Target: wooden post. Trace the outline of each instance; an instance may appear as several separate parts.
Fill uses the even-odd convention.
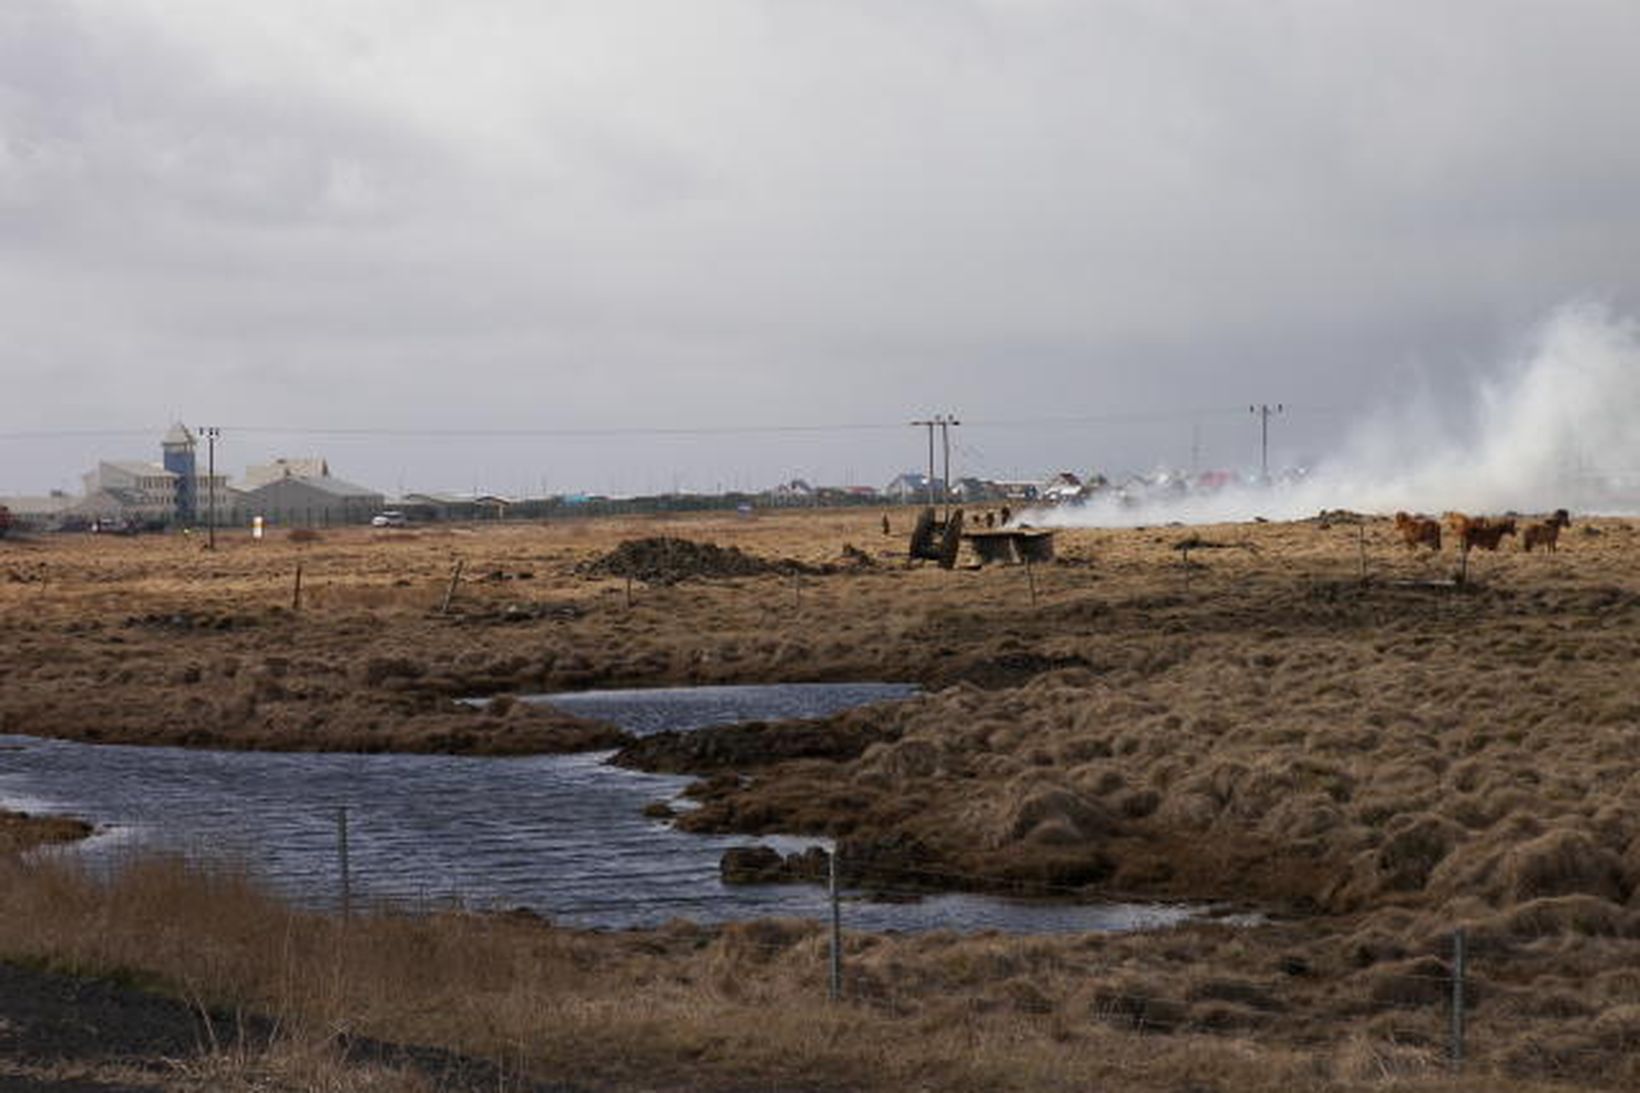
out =
[[[1037,591],[1034,576],[1034,570],[1032,561],[1030,555],[1027,553],[1024,561],[1030,594],[1030,599],[1033,609],[1037,604]]]
[[[832,1002],[840,1001],[842,980],[842,955],[840,925],[840,908],[838,882],[838,851],[835,842],[829,856],[829,892],[831,912],[831,936],[829,997]]]
[[[344,922],[351,918],[351,879],[350,874],[348,808],[344,805],[338,808],[337,816],[338,849],[340,873],[340,900],[341,912]]]
[[[464,563],[464,559],[457,559],[440,609],[440,615],[448,614],[460,577]]]
[[[625,605],[626,609],[630,610],[633,604],[632,591],[632,578],[629,574],[625,580]]]
[[[300,609],[301,601],[303,567],[300,561],[295,569],[292,603],[292,610],[296,611]]]
[[[1464,1061],[1466,949],[1464,929],[1458,928],[1453,932],[1451,1026],[1450,1060],[1455,1070],[1461,1069]]]

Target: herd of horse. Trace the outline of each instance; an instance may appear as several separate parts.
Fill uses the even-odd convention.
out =
[[[1471,516],[1457,512],[1448,512],[1443,516],[1447,530],[1462,552],[1466,553],[1474,547],[1496,552],[1504,537],[1517,534],[1517,521],[1513,516],[1501,517]],[[1421,546],[1437,551],[1441,550],[1443,536],[1442,523],[1428,516],[1396,512],[1395,525],[1409,549],[1416,549]],[[1569,513],[1564,509],[1558,509],[1547,519],[1530,523],[1518,531],[1522,549],[1529,552],[1540,546],[1549,553],[1556,550],[1560,529],[1570,526]]]

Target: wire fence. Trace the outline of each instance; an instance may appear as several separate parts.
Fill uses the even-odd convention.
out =
[[[1024,898],[1048,907],[1090,899],[1084,887],[961,872],[930,863],[873,861],[852,855],[846,845],[789,854],[779,908],[772,916],[736,915],[746,928],[722,930],[718,941],[737,954],[785,966],[823,998],[892,1015],[924,1012],[935,1002],[983,1011],[1000,1006],[1026,1019],[1083,1020],[1142,1037],[1208,1037],[1356,1057],[1358,1066],[1385,1078],[1435,1069],[1569,1083],[1590,1088],[1640,1088],[1640,938],[1600,937],[1607,980],[1597,991],[1565,969],[1590,967],[1584,935],[1514,936],[1488,928],[1453,927],[1415,943],[1390,939],[1333,961],[1294,955],[1256,965],[1216,958],[1197,933],[1165,932],[1154,945],[1121,941],[1087,945],[945,925],[942,937],[923,943],[864,927],[872,909],[960,889]],[[600,918],[724,922],[724,881],[703,885],[698,867],[648,868],[628,889],[612,894],[591,877],[565,884],[543,917],[595,926]],[[437,889],[384,893],[354,858],[356,814],[344,806],[331,813],[334,841],[331,868],[308,874],[297,902],[347,919],[369,912],[514,911],[518,906]],[[1166,925],[1215,930],[1257,930],[1263,920],[1255,915],[1196,911]],[[960,956],[938,958],[941,944]]]

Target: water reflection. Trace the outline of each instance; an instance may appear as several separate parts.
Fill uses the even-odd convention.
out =
[[[346,806],[352,898],[421,908],[452,902],[483,908],[525,907],[567,924],[610,927],[655,926],[675,917],[718,922],[770,916],[823,917],[829,911],[818,886],[724,886],[717,863],[725,848],[759,842],[788,853],[822,840],[686,835],[641,814],[645,805],[675,798],[690,779],[608,766],[608,753],[510,758],[403,755],[287,754],[87,745],[64,741],[0,736],[0,804],[29,811],[78,814],[100,830],[74,852],[94,863],[114,862],[139,847],[242,862],[288,898],[308,906],[335,907],[340,895],[338,811]],[[759,718],[810,716],[909,693],[899,685],[806,685],[799,687],[725,688],[554,696],[554,705],[645,732]],[[906,903],[877,903],[851,897],[844,909],[845,926],[858,929],[992,929],[1021,932],[1147,928],[1180,922],[1193,912],[1177,906],[1045,904],[952,894]]]

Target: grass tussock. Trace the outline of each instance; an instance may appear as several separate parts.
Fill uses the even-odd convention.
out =
[[[816,923],[769,921],[705,929],[683,923],[639,934],[583,932],[507,916],[369,914],[347,922],[298,912],[265,896],[244,876],[165,860],[135,861],[111,877],[94,878],[63,861],[0,863],[0,957],[75,975],[107,977],[181,998],[216,1022],[201,1054],[169,1060],[164,1088],[434,1089],[430,1073],[463,1069],[497,1083],[572,1080],[594,1088],[1081,1089],[1370,1089],[1389,1075],[1409,1089],[1531,1089],[1532,1083],[1450,1079],[1436,1049],[1363,1037],[1319,1047],[1295,994],[1266,973],[1208,976],[1143,970],[1131,939],[848,936],[846,1001],[826,1002],[827,942]],[[1590,1033],[1602,1043],[1624,1044],[1635,1024],[1615,1009]],[[1198,938],[1176,934],[1172,946],[1204,958],[1231,939],[1211,932]]]
[[[794,927],[662,931],[640,938],[585,935],[502,921],[368,919],[340,938],[324,921],[269,919],[263,898],[219,879],[174,881],[226,910],[184,913],[161,875],[121,878],[119,911],[105,887],[38,869],[2,891],[12,948],[96,968],[140,967],[180,990],[219,990],[306,1030],[348,1021],[481,1053],[619,1077],[621,1051],[656,1073],[792,1074],[798,1065],[835,1084],[1048,1088],[1074,1080],[1133,1088],[1185,1088],[1196,1079],[1163,1072],[1143,1037],[1168,1036],[1170,1059],[1202,1052],[1206,1087],[1231,1088],[1239,1051],[1250,1055],[1246,1088],[1445,1081],[1421,1069],[1444,1027],[1423,1005],[1454,925],[1469,930],[1488,981],[1477,1019],[1497,1074],[1640,1086],[1612,1045],[1625,1043],[1625,1007],[1640,1005],[1632,948],[1640,934],[1640,723],[1630,677],[1640,646],[1640,530],[1625,520],[1586,520],[1553,557],[1516,551],[1471,556],[1466,585],[1451,585],[1452,556],[1408,553],[1386,521],[1241,525],[1201,533],[1248,549],[1201,552],[1184,568],[1171,529],[1061,531],[1056,565],[949,572],[904,565],[902,538],[881,536],[879,511],[814,511],[745,520],[707,515],[665,520],[667,535],[792,564],[779,573],[723,572],[675,583],[602,575],[589,564],[657,531],[652,519],[393,534],[338,528],[305,545],[224,534],[215,553],[179,538],[63,537],[0,545],[0,732],[236,747],[515,753],[612,744],[506,695],[587,687],[855,679],[916,680],[923,696],[814,727],[834,743],[818,755],[785,733],[737,735],[732,768],[755,778],[717,777],[680,825],[702,830],[826,832],[866,865],[937,886],[1230,900],[1296,916],[1228,942],[1203,932],[1047,946],[993,939],[852,939],[849,1002],[825,1007],[820,939]],[[211,941],[118,942],[126,913],[152,925],[170,914]],[[864,544],[875,565],[838,565],[844,544]],[[499,696],[483,708],[454,705],[456,695]]]

